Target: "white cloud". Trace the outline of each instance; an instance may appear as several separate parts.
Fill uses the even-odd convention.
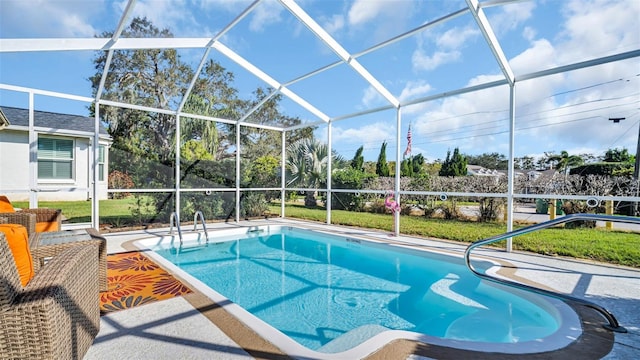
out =
[[[437,37],[435,42],[439,49],[458,49],[473,38],[480,36],[480,31],[476,28],[468,26],[463,28],[459,27],[452,28],[441,35]]]
[[[640,13],[640,2],[633,0],[624,1],[616,0],[575,1],[566,3],[565,14],[567,20],[563,26],[564,30],[561,35],[562,43],[558,53],[562,61],[584,60],[586,56],[591,57],[595,54],[606,55],[614,51],[620,52],[636,48],[640,40],[640,31],[638,31],[638,17]]]
[[[160,29],[170,29],[172,33],[182,36],[191,32],[187,29],[191,27],[195,33],[197,26],[190,9],[188,9],[185,0],[171,1],[140,0],[136,4],[133,10],[133,17],[145,17],[152,22],[154,26]],[[128,1],[122,1],[116,4],[120,12],[124,11]],[[201,33],[201,29],[197,32]]]
[[[364,90],[364,93],[361,101],[365,108],[369,108],[375,105],[386,101],[382,95],[376,90],[371,85]]]
[[[395,2],[389,1],[356,0],[348,12],[348,21],[351,26],[357,26],[374,20],[378,17],[390,11],[394,11],[395,6]]]
[[[374,42],[382,40],[406,30],[403,26],[412,16],[420,5],[419,2],[411,1],[368,0],[355,0],[349,9],[346,16],[348,28],[354,33],[365,34]]]
[[[532,2],[525,2],[509,4],[501,7],[499,12],[493,16],[489,16],[489,21],[495,33],[500,34],[516,28],[521,24],[532,17],[533,11],[536,7],[536,3],[531,1]]]
[[[200,6],[204,8],[212,8],[219,9],[230,12],[235,13],[241,11],[249,5],[253,0],[199,0]]]
[[[408,81],[402,91],[399,97],[400,100],[403,101],[410,99],[414,99],[421,96],[425,95],[430,92],[432,88],[430,84],[423,80],[416,81]]]
[[[262,31],[268,26],[279,22],[282,20],[281,15],[282,11],[284,11],[283,7],[275,1],[271,0],[271,1],[268,0],[261,3],[258,7],[253,10],[253,15],[250,22],[250,29],[257,32]]]
[[[448,30],[441,34],[426,34],[422,37],[418,38],[418,46],[411,56],[412,67],[414,71],[428,71],[433,70],[445,64],[460,61],[462,56],[461,49],[474,38],[480,36],[480,31],[472,27],[468,26],[466,27],[456,27]],[[435,44],[434,49],[432,53],[427,52],[426,49],[431,42]]]
[[[335,14],[328,19],[324,19],[323,24],[324,29],[329,33],[334,34],[341,30],[345,27],[345,17],[339,14]]]
[[[413,69],[417,71],[429,70],[433,70],[440,66],[444,64],[453,62],[459,60],[461,55],[460,51],[437,51],[430,56],[423,51],[419,49],[413,53],[411,60]]]
[[[524,38],[530,42],[534,40],[537,35],[537,31],[533,28],[528,26],[523,29],[522,34],[523,38]]]
[[[354,150],[363,145],[367,151],[377,147],[378,150],[383,141],[385,141],[391,146],[390,139],[395,138],[395,129],[390,129],[388,123],[380,122],[376,122],[372,123],[367,123],[365,126],[345,128],[335,125],[333,126],[332,141],[337,144],[341,144],[342,146],[349,145],[355,146]],[[347,154],[343,154],[344,156],[348,156]]]
[[[547,39],[541,39],[532,42],[532,46],[508,61],[515,74],[526,74],[538,70],[551,68],[557,66],[556,62],[558,55],[553,45]]]
[[[0,7],[2,11],[2,19],[0,26],[2,37],[92,37],[99,32],[91,24],[91,19],[104,11],[104,0],[99,0],[88,2],[48,1],[39,0],[35,1],[13,0],[2,0]]]

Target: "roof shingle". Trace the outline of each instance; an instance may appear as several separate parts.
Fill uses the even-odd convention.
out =
[[[39,127],[88,132],[94,132],[94,118],[84,116],[49,112],[34,110],[34,122],[35,126]],[[2,110],[9,121],[11,125],[22,126],[29,126],[29,110],[20,108],[2,106]],[[100,135],[108,135],[106,129],[101,124],[100,129]]]

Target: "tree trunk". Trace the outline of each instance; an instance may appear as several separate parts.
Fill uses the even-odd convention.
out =
[[[307,191],[305,197],[305,207],[316,207],[317,205],[317,201],[315,197],[315,192],[313,191]]]

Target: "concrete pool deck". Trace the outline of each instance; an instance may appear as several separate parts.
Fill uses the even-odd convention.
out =
[[[259,337],[247,327],[224,314],[223,305],[212,304],[204,295],[196,292],[187,296],[175,298],[109,314],[102,317],[100,332],[86,356],[87,360],[130,358],[141,359],[283,359],[289,358],[268,341]],[[511,273],[521,281],[537,283],[549,288],[593,301],[611,311],[628,333],[613,333],[599,330],[606,320],[594,311],[587,309],[587,322],[593,322],[596,334],[593,342],[597,343],[599,336],[603,338],[595,351],[587,343],[574,347],[570,353],[557,354],[557,358],[566,358],[571,355],[577,358],[633,359],[640,356],[640,270],[631,268],[577,260],[489,249],[478,249],[476,254],[512,264]],[[235,223],[211,223],[206,225],[210,231],[242,226],[273,225],[293,225],[395,242],[402,241],[436,250],[462,254],[466,248],[465,244],[408,237],[390,237],[384,232],[284,219],[270,219]],[[397,341],[369,355],[369,359],[406,359],[417,360],[465,356],[436,347],[404,341]],[[107,250],[109,254],[132,250],[132,241],[145,238],[167,236],[168,228],[103,234],[107,239]],[[509,358],[487,353],[487,358]],[[553,354],[547,354],[539,358],[554,358]]]

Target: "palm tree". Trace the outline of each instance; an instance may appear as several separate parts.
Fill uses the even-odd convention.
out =
[[[558,155],[552,153],[550,154],[544,153],[547,157],[547,163],[555,163],[555,169],[562,173],[567,173],[570,168],[581,165],[585,162],[580,156],[576,155],[569,155],[567,151],[560,151],[562,152]]]
[[[327,144],[322,143],[313,138],[303,138],[293,143],[288,147],[286,164],[287,186],[296,185],[299,187],[317,188],[326,183],[327,167],[329,159],[328,154],[329,153]],[[312,207],[317,205],[315,195],[315,191],[307,191],[305,198],[305,206]],[[334,153],[333,156],[333,161],[341,161],[342,159]]]

